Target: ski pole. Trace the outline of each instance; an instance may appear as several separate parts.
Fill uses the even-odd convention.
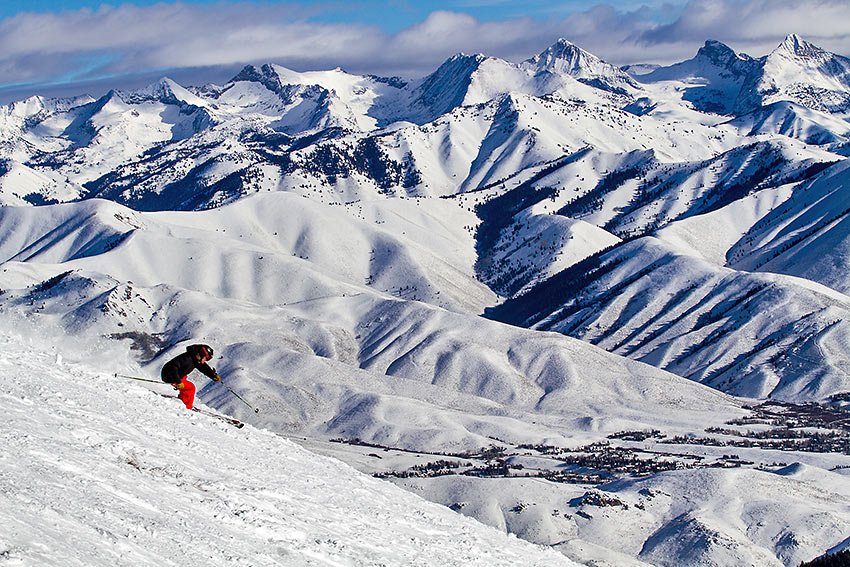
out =
[[[164,383],[158,380],[147,379],[138,377],[114,373],[113,376],[123,378],[153,383],[164,384]]]
[[[220,381],[222,385],[235,396],[249,407],[255,411],[255,413],[259,413],[259,409],[254,407],[246,401],[238,394],[232,390],[229,386],[222,381]]]

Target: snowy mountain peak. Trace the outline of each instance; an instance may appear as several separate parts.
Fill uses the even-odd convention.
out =
[[[787,37],[776,49],[764,58],[759,73],[755,74],[743,95],[741,109],[746,111],[781,100],[791,100],[815,110],[832,113],[844,113],[850,111],[850,59],[827,51],[804,40],[795,33]]]
[[[207,106],[207,102],[200,97],[194,94],[171,79],[167,77],[163,77],[158,81],[142,89],[134,91],[130,93],[117,93],[121,99],[129,104],[137,104],[149,101],[154,101],[186,108],[191,107],[201,108]]]
[[[35,114],[45,109],[46,100],[43,96],[36,95],[21,101],[16,101],[9,105],[3,107],[3,112],[5,115],[24,116]]]
[[[24,121],[36,121],[50,114],[65,112],[73,108],[87,104],[94,101],[92,97],[84,96],[56,99],[50,99],[37,95],[6,105],[0,106],[0,139],[13,132],[9,130],[15,123],[19,129]]]
[[[640,88],[627,73],[567,40],[562,38],[538,55],[524,62],[524,66],[533,70],[537,73],[550,73],[567,75],[596,87],[610,90],[623,87]]]
[[[247,65],[234,77],[228,82],[231,84],[241,82],[253,82],[261,84],[271,91],[277,93],[281,92],[283,86],[278,74],[272,66],[268,64],[264,64],[260,69],[252,65]]]
[[[166,75],[145,89],[157,94],[168,95],[172,95],[178,92],[186,91],[185,89],[177,83],[168,77]]]
[[[595,75],[601,72],[620,72],[616,68],[606,63],[594,55],[565,39],[561,38],[554,44],[538,55],[527,61],[542,71],[556,71],[576,77],[585,77]]]
[[[110,90],[87,106],[86,107],[84,115],[88,115],[89,118],[102,110],[111,103],[124,104],[125,102],[121,92],[115,89],[110,89]],[[131,97],[130,92],[123,95],[130,99]]]
[[[785,52],[796,57],[807,58],[827,58],[832,54],[811,43],[806,41],[797,34],[791,34],[777,47],[776,51],[781,52]]]
[[[471,76],[487,58],[484,54],[479,54],[470,55],[463,53],[459,53],[452,56],[448,59],[435,71],[426,77],[419,89],[424,91],[431,90],[435,87],[443,85],[447,82],[453,82],[458,79],[465,80]]]
[[[776,73],[784,72],[789,75],[789,79],[794,79],[790,75],[794,73],[796,68],[803,68],[807,71],[805,75],[797,78],[798,81],[818,81],[823,78],[832,79],[840,82],[843,87],[850,88],[850,59],[830,52],[806,41],[796,34],[791,34],[772,52],[765,57],[764,69]]]
[[[556,68],[560,71],[575,75],[596,67],[603,63],[599,58],[567,40],[562,38],[538,55],[529,60],[542,69],[549,69]]]
[[[463,104],[474,75],[484,61],[488,59],[484,54],[469,55],[462,53],[458,53],[449,58],[435,71],[426,77],[414,91],[414,105],[430,109],[429,119],[445,113],[458,106]]]
[[[715,40],[708,40],[692,59],[666,67],[662,67],[640,78],[642,82],[649,82],[673,80],[694,84],[709,92],[700,94],[707,94],[711,100],[709,106],[716,107],[732,90],[736,93],[746,78],[758,70],[759,62],[748,55],[739,54],[723,43]]]
[[[708,40],[693,59],[655,70],[638,78],[642,83],[649,84],[664,81],[678,81],[687,84],[682,91],[684,100],[690,102],[698,110],[724,114],[743,115],[782,100],[790,101],[811,109],[831,113],[850,111],[850,59],[825,51],[792,33],[769,55],[757,59],[744,54],[739,54],[721,42]]]
[[[708,40],[702,48],[700,48],[697,54],[697,59],[704,60],[713,64],[718,67],[727,69],[737,74],[750,71],[754,60],[746,54],[739,54],[725,44],[715,40]]]
[[[222,103],[233,105],[280,119],[271,126],[277,130],[292,134],[311,132],[329,128],[357,131],[370,131],[378,126],[395,121],[400,113],[399,100],[410,93],[401,79],[352,74],[339,67],[330,70],[298,72],[276,64],[266,64],[259,68],[249,64],[222,89],[213,95]]]

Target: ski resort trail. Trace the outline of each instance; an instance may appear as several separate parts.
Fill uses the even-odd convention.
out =
[[[138,385],[118,381],[84,363],[67,361],[59,351],[10,333],[0,332],[0,490],[0,557],[2,564],[74,567],[155,566],[416,566],[577,565],[557,552],[506,535],[382,481],[363,475],[341,462],[316,455],[275,434],[249,426],[239,429],[206,415],[193,412]]]

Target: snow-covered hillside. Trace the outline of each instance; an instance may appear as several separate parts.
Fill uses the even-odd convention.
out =
[[[568,334],[733,394],[759,398],[776,397],[789,400],[826,399],[832,394],[849,391],[846,318],[850,302],[847,292],[846,207],[844,195],[850,178],[845,161],[823,170],[815,179],[795,185],[778,183],[722,206],[702,196],[691,196],[691,209],[653,235],[615,244],[562,272],[489,312],[501,321]],[[638,207],[620,208],[619,213],[635,224]],[[707,201],[703,214],[690,215],[699,200]],[[715,187],[696,179],[693,186],[699,190]],[[691,185],[680,182],[676,191],[681,195]],[[776,165],[763,171],[775,175],[781,172]],[[597,218],[606,211],[604,200],[599,212],[590,213]],[[620,188],[601,198],[614,200]],[[662,214],[677,214],[675,206],[669,206]],[[717,193],[726,202],[729,193]]]
[[[408,263],[376,261],[374,251],[357,240],[374,234],[373,218],[352,224],[348,213],[282,192],[246,198],[226,207],[197,213],[140,213],[100,200],[36,208],[6,208],[1,212],[3,257],[21,251],[4,263],[0,281],[3,316],[23,328],[33,326],[40,335],[29,346],[76,361],[93,348],[84,343],[108,336],[132,348],[90,355],[103,360],[102,381],[111,371],[155,379],[163,362],[192,339],[213,343],[220,354],[214,363],[228,384],[259,409],[259,414],[219,385],[201,379],[199,397],[205,403],[270,431],[299,436],[311,450],[346,460],[362,471],[377,474],[486,523],[544,545],[553,545],[575,561],[620,564],[640,549],[639,540],[624,554],[612,550],[606,524],[584,523],[598,505],[587,487],[637,477],[670,469],[704,476],[718,468],[763,469],[789,458],[820,470],[844,466],[847,456],[819,452],[751,449],[742,461],[722,445],[690,446],[674,439],[700,436],[751,414],[740,401],[693,382],[558,334],[526,330],[484,320],[455,303],[451,310],[398,296],[419,291],[395,287],[416,272],[438,285],[434,295],[475,296],[471,265],[450,267],[425,255]],[[753,564],[773,565],[775,549],[755,540],[743,540],[736,524],[713,526],[709,532],[730,545],[676,548],[652,555],[652,564],[734,556],[763,558]],[[838,544],[831,531],[782,550],[790,558],[805,558]],[[657,507],[635,538],[677,533],[665,507]],[[438,222],[419,237],[411,225],[401,231],[425,251],[442,249]],[[309,238],[301,238],[312,217],[341,216]],[[168,393],[168,387],[130,382],[114,385],[120,391],[142,387]],[[619,440],[655,431],[639,445]],[[411,199],[402,217],[414,220],[417,206]],[[393,270],[379,277],[366,277],[369,267]],[[64,347],[66,333],[81,338],[77,346]],[[825,513],[843,523],[842,506]],[[625,513],[605,521],[635,521]],[[784,477],[771,474],[770,480],[784,487]],[[170,274],[168,283],[159,282],[159,274]],[[447,460],[461,468],[444,469]],[[817,490],[834,490],[816,482]]]
[[[186,411],[176,399],[167,399],[129,381],[122,382],[104,371],[116,354],[84,343],[46,344],[3,327],[0,361],[0,410],[4,416],[0,465],[0,556],[8,565],[72,566],[219,565],[440,565],[576,565],[559,553],[508,536],[381,481],[370,478],[336,460],[315,455],[271,431],[247,427],[237,429],[214,418]]]
[[[850,58],[824,50],[792,33],[772,52],[758,59],[736,52],[718,41],[708,41],[693,59],[638,76],[638,80],[645,85],[661,82],[677,83],[681,85],[682,98],[702,110],[710,112],[742,114],[779,101],[792,101],[815,110],[846,115],[850,108],[848,73],[850,69]]]
[[[103,383],[103,402],[77,380],[53,392],[40,384],[68,368],[78,378],[120,372],[156,380],[163,363],[193,341],[214,344],[220,375],[262,411],[258,412],[214,382],[199,381],[201,402],[267,430],[238,432],[267,439],[307,462],[323,462],[275,436],[297,436],[300,444],[532,542],[553,547],[575,562],[602,565],[792,565],[846,545],[847,499],[842,473],[849,465],[847,400],[850,395],[847,191],[850,149],[848,60],[793,36],[758,59],[711,40],[690,60],[632,77],[564,39],[519,64],[480,54],[458,54],[419,80],[355,75],[340,69],[298,72],[276,64],[246,67],[224,85],[182,86],[166,77],[141,90],[62,100],[36,97],[0,108],[0,311],[6,329],[32,327],[26,338],[9,331],[7,365],[19,365],[36,382],[4,385],[2,402],[25,424],[20,404],[57,409],[59,400],[71,400],[68,421],[91,417],[101,430],[131,437],[52,435],[109,462],[105,476],[183,483],[156,455],[163,447],[213,456],[214,448],[166,435],[150,446],[116,423],[119,396],[133,395],[132,420],[151,413],[175,432],[184,425],[236,436],[221,424],[173,411],[173,402],[149,394],[163,385]],[[288,556],[264,562],[374,564],[386,548],[331,535],[274,543]],[[248,516],[254,528],[269,511],[251,498],[232,502],[193,476],[185,483],[200,514],[225,519],[230,531]],[[106,357],[94,366],[57,349],[70,338]],[[254,489],[247,474],[269,475],[270,460],[254,454],[257,463],[224,479]],[[78,531],[94,541],[117,534],[87,512]],[[401,534],[411,544],[385,560],[409,564],[420,536]],[[22,465],[55,470],[14,432],[26,450]],[[119,494],[137,504],[157,485],[143,484]],[[275,478],[271,495],[289,502],[287,479]],[[0,557],[13,557],[23,548],[0,538]],[[58,536],[36,551],[52,558],[64,540]],[[49,429],[63,427],[49,411],[34,414]],[[59,465],[59,484],[86,467]],[[151,510],[123,508],[130,526]],[[223,447],[243,456],[240,437]],[[99,488],[96,504],[117,497]],[[300,515],[329,527],[325,516]],[[263,526],[255,536],[277,542]]]
[[[846,114],[850,109],[850,96],[847,91],[850,86],[850,58],[828,52],[805,40],[796,34],[791,34],[773,51],[764,58],[761,67],[761,73],[754,75],[747,87],[749,91],[741,102],[745,110],[748,105],[762,105],[789,98],[809,107],[827,112]]]
[[[491,520],[494,525],[503,526],[529,540],[551,545],[574,559],[596,565],[626,566],[667,565],[739,565],[766,566],[797,565],[821,554],[825,541],[838,542],[832,552],[847,548],[850,519],[846,506],[850,493],[844,468],[834,472],[797,463],[768,470],[720,470],[674,471],[611,483],[594,490],[567,485],[552,487],[531,481],[482,480],[471,478],[456,480],[449,477],[405,480],[402,485],[452,507],[463,503],[460,511],[488,518],[501,507],[513,509],[511,514]],[[788,526],[795,525],[792,536]]]
[[[490,436],[532,441],[560,434],[561,427],[611,432],[634,427],[665,425],[687,430],[695,417],[718,423],[741,414],[737,402],[714,391],[557,334],[545,335],[481,319],[475,312],[488,297],[473,278],[471,264],[452,266],[439,258],[458,243],[427,215],[415,227],[413,210],[400,211],[408,228],[397,232],[415,242],[398,242],[366,221],[354,225],[343,212],[333,224],[314,226],[314,220],[333,218],[334,208],[285,193],[253,196],[219,209],[196,213],[138,213],[113,203],[95,200],[40,208],[6,208],[0,212],[0,227],[7,236],[0,244],[6,262],[0,278],[0,304],[12,313],[33,309],[33,317],[73,334],[121,337],[136,348],[146,373],[155,376],[164,359],[190,335],[221,346],[223,373],[281,411],[259,417],[267,424],[326,437],[343,436],[420,450],[470,450],[486,445]],[[552,422],[530,434],[523,428],[539,420]],[[241,416],[237,400],[216,400]],[[679,406],[679,413],[665,414],[662,407]],[[467,306],[452,298],[475,299],[479,301]],[[584,382],[587,375],[595,377],[591,388]],[[410,254],[421,246],[420,258]]]

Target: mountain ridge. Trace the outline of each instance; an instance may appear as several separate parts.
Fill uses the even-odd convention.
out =
[[[846,420],[850,235],[844,196],[850,182],[847,86],[840,78],[845,59],[792,36],[769,54],[756,59],[709,40],[691,60],[632,78],[564,39],[520,64],[481,54],[452,56],[430,75],[410,80],[351,74],[341,69],[297,72],[275,64],[245,67],[226,84],[185,87],[165,78],[142,90],[61,101],[34,98],[0,108],[0,308],[7,320],[33,324],[40,345],[72,336],[118,350],[109,364],[155,380],[162,362],[195,340],[215,346],[217,368],[229,385],[263,410],[256,414],[216,384],[199,382],[199,401],[257,426],[300,438],[315,451],[328,455],[583,563],[620,565],[728,563],[789,566],[840,545],[847,511],[794,496],[777,504],[748,493],[747,483],[756,482],[771,494],[829,494],[840,503],[842,471],[847,469]],[[737,503],[744,512],[726,522],[716,511]],[[702,488],[696,501],[679,494],[688,483]],[[713,490],[728,490],[728,499],[708,498]],[[815,529],[823,520],[839,530]]]

